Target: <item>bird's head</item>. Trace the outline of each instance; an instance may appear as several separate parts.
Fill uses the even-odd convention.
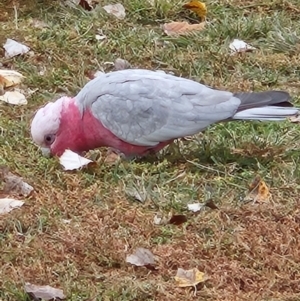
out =
[[[64,107],[70,101],[70,97],[63,97],[54,102],[51,102],[46,105],[38,110],[35,115],[32,121],[31,126],[31,135],[33,140],[42,150],[43,154],[47,154],[51,153],[51,150],[56,140],[60,126],[61,119],[61,115]]]

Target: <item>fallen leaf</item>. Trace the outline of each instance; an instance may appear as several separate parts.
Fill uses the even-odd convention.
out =
[[[8,91],[1,95],[0,97],[0,101],[3,101],[9,104],[16,105],[25,105],[28,103],[26,98],[25,95],[17,91]]]
[[[10,70],[0,69],[0,85],[2,88],[6,88],[14,86],[20,84],[24,77],[21,73],[17,72],[18,71]]]
[[[189,210],[193,212],[197,212],[199,211],[204,207],[205,203],[191,203],[193,204],[189,204],[187,205],[188,209]]]
[[[17,208],[21,207],[24,203],[23,201],[17,200],[10,198],[1,198],[0,201],[0,214],[8,213],[9,212],[16,208]]]
[[[126,60],[119,58],[117,58],[114,63],[114,68],[115,70],[119,70],[130,69],[131,67],[130,63]]]
[[[80,0],[79,3],[79,5],[83,8],[88,11],[91,11],[93,8],[92,4],[92,0]]]
[[[103,40],[107,38],[107,36],[105,35],[96,34],[95,36],[96,40],[100,41]]]
[[[109,152],[106,156],[104,160],[104,163],[109,165],[113,165],[119,162],[121,159],[120,155],[116,153],[111,151],[112,152]]]
[[[35,299],[33,300],[41,299],[46,300],[50,300],[65,299],[66,298],[63,292],[63,290],[54,288],[48,285],[44,286],[34,285],[35,284],[26,283],[24,287],[26,293],[27,293],[33,297]]]
[[[73,170],[78,169],[87,165],[93,162],[93,161],[86,158],[82,157],[76,153],[75,153],[70,150],[65,150],[65,151],[61,157],[59,159],[60,163],[64,168],[66,170]]]
[[[205,3],[200,2],[200,1],[193,0],[188,3],[187,3],[182,6],[186,9],[188,9],[194,12],[199,16],[201,20],[206,18],[207,13],[207,9]]]
[[[214,210],[215,209],[219,209],[214,203],[212,199],[208,199],[205,203],[204,205],[207,207],[209,207],[209,208]]]
[[[259,177],[261,176],[256,176],[252,182],[249,187],[249,192],[247,196],[244,199],[245,202],[253,201],[254,202],[266,202],[270,200],[271,195],[268,187],[264,181]]]
[[[43,21],[36,19],[32,19],[29,24],[33,27],[36,28],[45,28],[49,27],[49,25]]]
[[[120,19],[124,19],[126,15],[124,6],[122,4],[118,3],[116,4],[112,4],[104,6],[103,8],[108,14],[112,14],[113,15],[117,18]]]
[[[170,23],[166,23],[163,25],[162,26],[163,31],[169,36],[173,36],[186,35],[191,34],[204,29],[206,22],[204,22],[197,24],[190,24],[187,22],[172,22]]]
[[[146,267],[154,265],[155,261],[154,262],[154,257],[151,251],[147,249],[143,248],[137,248],[133,254],[127,256],[126,258],[126,262],[138,266],[146,266]]]
[[[75,5],[75,6],[77,5],[81,6],[84,9],[88,11],[91,11],[93,9],[93,5],[92,5],[94,1],[92,0],[68,0],[64,2],[69,6],[71,6],[71,7]]]
[[[154,216],[153,223],[156,225],[164,225],[169,223],[170,217],[166,217],[162,215],[164,214],[160,213],[158,213]]]
[[[183,287],[196,286],[198,283],[206,281],[205,280],[205,275],[202,271],[201,273],[197,268],[190,269],[192,270],[185,270],[181,268],[178,268],[176,276],[174,277],[178,287]]]
[[[27,53],[30,49],[30,48],[12,39],[7,39],[5,45],[4,43],[3,47],[5,50],[5,57],[12,57],[23,54]]]
[[[184,215],[174,215],[170,218],[169,222],[170,224],[179,225],[183,223],[187,222],[187,217]]]
[[[293,116],[289,118],[290,122],[295,123],[300,123],[300,114],[299,114],[295,116]]]
[[[125,190],[125,192],[128,196],[133,198],[138,201],[143,203],[144,202],[146,201],[147,197],[147,193],[144,188],[143,191],[138,190],[136,187],[127,187]]]
[[[237,39],[234,39],[233,42],[230,43],[229,47],[231,51],[231,55],[233,55],[237,53],[246,52],[252,51],[256,49],[255,47],[251,46],[245,42],[241,40]]]
[[[34,189],[32,186],[27,183],[23,181],[23,178],[12,174],[6,166],[1,166],[0,169],[0,178],[5,184],[3,190],[4,193],[15,193],[19,195],[28,196]]]

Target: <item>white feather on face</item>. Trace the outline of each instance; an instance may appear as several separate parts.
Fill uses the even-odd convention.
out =
[[[34,142],[39,146],[43,148],[50,148],[50,145],[54,142],[56,134],[59,128],[60,124],[61,111],[62,111],[64,105],[69,102],[71,98],[67,97],[63,97],[54,102],[51,102],[42,108],[38,110],[33,119],[31,125],[31,135]],[[51,137],[52,141],[48,138]]]

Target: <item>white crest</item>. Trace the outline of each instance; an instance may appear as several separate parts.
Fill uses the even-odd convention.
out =
[[[37,111],[32,121],[31,126],[31,132],[32,138],[36,144],[42,147],[47,147],[44,142],[45,135],[56,134],[59,128],[60,124],[61,113],[64,106],[68,104],[72,99],[68,97],[62,97],[54,102],[50,102],[45,106]]]

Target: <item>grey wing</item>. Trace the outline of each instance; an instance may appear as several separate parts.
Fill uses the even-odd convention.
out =
[[[195,134],[212,124],[232,117],[240,104],[240,100],[234,97],[232,93],[223,91],[214,90],[190,80],[147,70],[132,69],[109,73],[101,76],[88,83],[76,97],[76,102],[83,114],[85,109],[90,109],[93,115],[100,120],[102,124],[120,139],[134,145],[155,146],[160,142]]]

